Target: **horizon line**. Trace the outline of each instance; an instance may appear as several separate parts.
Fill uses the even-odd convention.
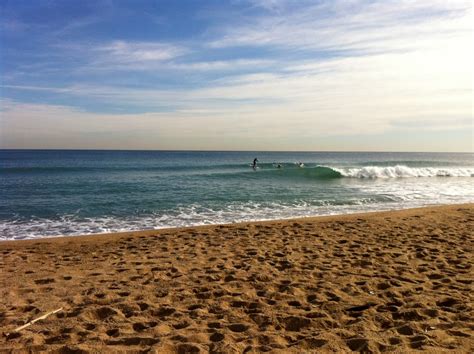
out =
[[[443,153],[447,154],[451,153],[462,154],[474,154],[474,151],[416,151],[376,150],[231,150],[189,149],[100,149],[78,148],[0,148],[0,151],[97,151],[138,152],[238,152],[275,153],[318,153],[322,152],[331,153]]]

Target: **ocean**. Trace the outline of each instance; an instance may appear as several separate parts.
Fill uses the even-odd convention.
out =
[[[474,202],[474,154],[470,153],[280,152],[120,151],[59,150],[0,150],[0,240],[11,240],[163,228],[337,214],[409,208],[428,205]],[[258,158],[257,169],[250,167],[254,158]]]

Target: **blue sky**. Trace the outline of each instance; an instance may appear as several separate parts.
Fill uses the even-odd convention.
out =
[[[468,1],[381,1],[327,1],[243,0],[227,1],[41,1],[1,0],[0,67],[0,148],[194,149],[235,150],[381,150],[404,151],[473,151],[473,82],[472,3]]]

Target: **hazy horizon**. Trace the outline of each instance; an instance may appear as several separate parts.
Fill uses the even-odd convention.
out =
[[[0,149],[164,150],[201,151],[303,151],[473,152],[473,17],[471,1],[332,1],[238,0],[225,3],[215,0],[198,2],[138,0],[133,2],[95,1],[5,2],[0,5]]]
[[[105,149],[77,148],[72,149],[68,148],[0,148],[0,150],[25,151],[94,151],[129,152],[141,152],[139,151],[148,152],[237,152],[235,153],[244,152],[267,153],[403,153],[411,154],[409,153],[444,154],[474,154],[474,151],[410,151],[382,150],[378,151],[374,150],[202,150],[194,149],[196,150],[188,149],[132,149]]]

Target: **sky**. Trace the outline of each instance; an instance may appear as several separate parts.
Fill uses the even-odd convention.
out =
[[[181,0],[43,0],[0,0],[0,148],[217,150],[316,151],[473,151],[474,132],[473,119],[473,3],[469,0],[312,0],[205,0],[201,1]]]

